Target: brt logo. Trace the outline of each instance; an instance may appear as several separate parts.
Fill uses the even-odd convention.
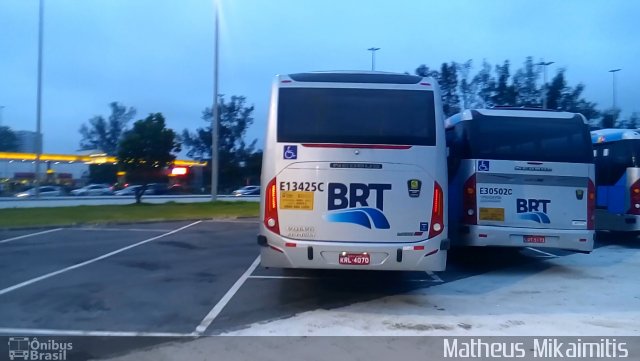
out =
[[[328,198],[328,213],[325,217],[328,221],[333,222],[354,223],[367,228],[386,229],[390,228],[389,223],[383,212],[384,208],[384,192],[392,189],[391,184],[376,184],[352,183],[348,184],[336,183],[329,183],[327,188]],[[372,195],[375,195],[375,208],[370,205]]]
[[[549,224],[550,220],[547,214],[548,206],[551,202],[550,200],[540,199],[524,199],[518,198],[516,201],[516,205],[517,211],[519,218],[525,220],[530,220],[539,223]]]

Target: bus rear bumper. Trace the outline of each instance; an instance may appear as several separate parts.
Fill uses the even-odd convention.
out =
[[[636,232],[640,231],[640,216],[627,214],[618,214],[610,213],[605,210],[597,209],[595,214],[596,218],[596,229],[599,231],[630,232]]]
[[[595,232],[592,230],[571,230],[549,229],[505,227],[487,226],[466,226],[468,232],[460,234],[459,239],[454,240],[454,245],[471,246],[490,246],[513,247],[552,248],[581,252],[591,252],[593,249]]]
[[[270,237],[258,236],[258,242],[261,246],[261,265],[265,267],[284,268],[337,269],[419,271],[444,271],[446,266],[446,257],[450,242],[442,236],[432,239],[410,244],[402,243],[360,243],[309,241],[293,240],[276,236]],[[366,252],[370,256],[370,263],[366,265],[347,265],[339,263],[340,254],[361,254]]]

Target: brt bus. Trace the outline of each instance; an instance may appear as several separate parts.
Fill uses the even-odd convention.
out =
[[[446,202],[446,150],[440,94],[437,84],[433,79],[400,74],[377,72],[313,72],[277,76],[273,83],[262,167],[261,183],[265,186],[261,196],[261,224],[257,242],[261,245],[261,262],[264,267],[444,271],[448,246]]]
[[[479,246],[535,247],[557,248],[588,253],[593,250],[595,192],[592,148],[589,130],[584,117],[580,114],[537,109],[505,108],[466,110],[447,119],[445,124],[447,141],[449,148],[449,183],[450,237],[454,245]]]
[[[596,230],[627,232],[635,232],[640,231],[640,134],[639,130],[623,129],[603,129],[591,132],[594,151],[597,189],[596,196]]]

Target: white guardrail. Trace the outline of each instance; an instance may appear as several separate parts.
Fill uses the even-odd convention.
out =
[[[0,197],[0,209],[15,208],[57,207],[62,207],[88,205],[123,205],[135,203],[135,196],[62,196],[60,197],[22,198],[12,197]],[[144,195],[141,202],[158,204],[170,202],[183,203],[190,203],[207,202],[211,201],[211,195]],[[217,199],[220,201],[238,201],[259,202],[261,196],[246,196],[218,195]]]

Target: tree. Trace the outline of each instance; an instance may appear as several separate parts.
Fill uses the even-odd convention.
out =
[[[514,105],[529,107],[536,107],[541,105],[540,96],[541,89],[537,89],[537,81],[540,75],[540,71],[533,62],[533,57],[528,56],[525,61],[522,68],[518,69],[514,75],[512,82],[515,94],[515,101]]]
[[[435,70],[431,70],[430,68],[423,64],[422,64],[415,71],[416,75],[424,77],[431,77],[439,81],[440,76],[439,72]]]
[[[494,105],[503,106],[516,105],[516,99],[514,87],[513,85],[508,85],[510,75],[509,70],[510,63],[506,59],[502,66],[496,64],[496,74],[498,79],[495,88],[495,92],[492,99]]]
[[[171,153],[180,151],[180,144],[174,131],[166,127],[165,119],[161,113],[153,113],[144,119],[136,121],[131,129],[124,132],[118,150],[118,160],[121,170],[125,171],[130,182],[140,183],[144,185],[136,191],[136,202],[139,204],[148,182],[165,180],[164,170],[174,162],[175,156]]]
[[[458,89],[457,66],[453,61],[451,64],[443,63],[441,67],[439,83],[440,86],[444,113],[448,117],[459,112],[460,110],[460,100],[458,94]]]
[[[107,119],[99,115],[88,120],[89,124],[83,124],[79,131],[82,137],[80,144],[80,149],[85,150],[89,150],[98,149],[109,155],[115,155],[118,150],[118,144],[121,139],[123,134],[127,128],[128,123],[134,118],[136,111],[134,107],[127,107],[116,102],[111,102],[109,106],[111,110],[111,114]]]
[[[461,96],[461,103],[462,109],[468,109],[472,106],[475,96],[475,88],[473,82],[469,80],[469,75],[473,64],[471,58],[464,63],[458,65],[458,72],[460,73],[459,92]]]
[[[483,60],[482,67],[478,73],[473,78],[471,84],[472,89],[474,89],[477,96],[471,107],[474,108],[486,108],[493,105],[493,101],[492,101],[496,85],[495,79],[491,75],[491,65],[485,60]]]
[[[7,152],[14,152],[18,150],[19,146],[19,142],[17,137],[13,131],[9,127],[5,126],[0,126],[0,151]]]
[[[621,112],[619,108],[609,108],[603,112],[602,117],[600,124],[601,128],[615,128],[617,124],[617,121]]]
[[[633,112],[630,117],[625,124],[625,128],[630,129],[637,129],[640,125],[640,113],[636,112]]]
[[[218,149],[219,173],[219,184],[222,189],[231,188],[244,183],[243,179],[248,178],[255,179],[259,178],[260,168],[255,167],[255,160],[258,156],[261,161],[261,153],[256,150],[256,139],[247,145],[245,141],[246,130],[253,124],[252,114],[255,107],[246,105],[246,98],[242,96],[232,96],[229,100],[225,100],[224,96],[219,97],[219,145]],[[210,107],[203,110],[202,119],[209,124],[206,128],[199,128],[193,133],[185,129],[182,134],[183,141],[188,150],[187,156],[200,160],[211,160],[211,125],[212,113]]]

